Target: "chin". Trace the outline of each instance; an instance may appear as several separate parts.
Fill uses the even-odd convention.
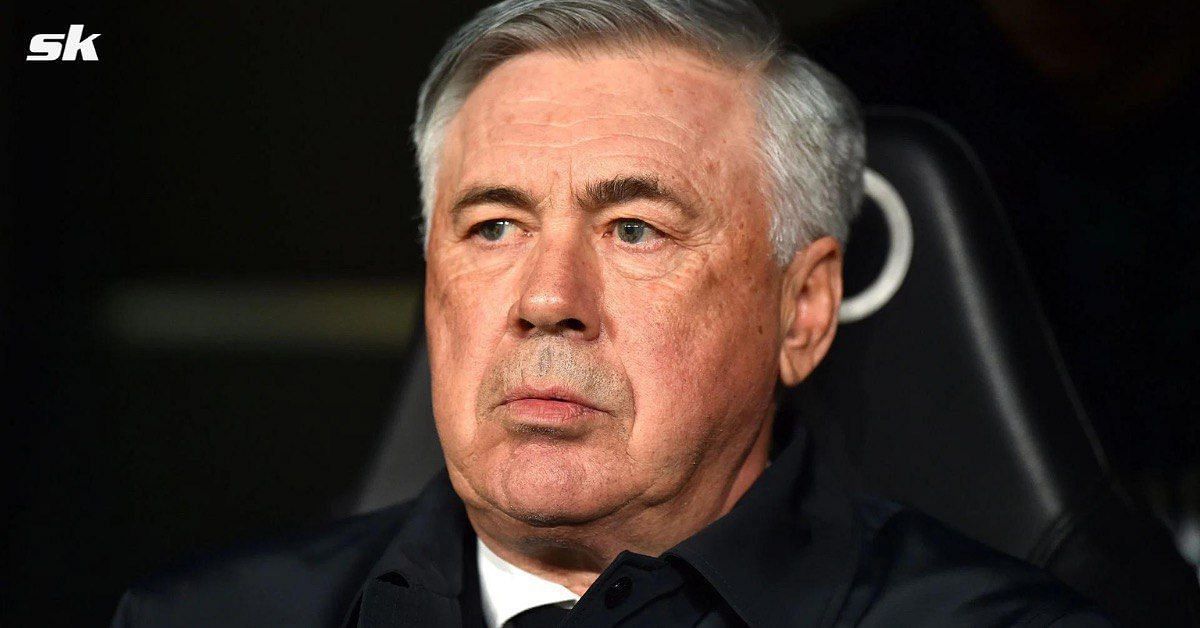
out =
[[[586,524],[600,519],[616,510],[622,504],[620,487],[608,471],[613,469],[612,461],[595,460],[606,457],[597,452],[580,451],[575,446],[520,447],[491,477],[489,483],[497,505],[508,516],[535,527],[550,527]]]

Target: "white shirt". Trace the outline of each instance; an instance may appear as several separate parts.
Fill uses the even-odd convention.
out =
[[[488,628],[502,628],[511,618],[528,609],[549,604],[557,604],[565,608],[572,608],[580,597],[565,587],[518,568],[492,552],[482,541],[477,539],[477,559],[484,620]]]

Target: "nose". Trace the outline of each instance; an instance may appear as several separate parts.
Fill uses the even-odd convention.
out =
[[[515,331],[521,336],[554,335],[591,341],[599,335],[601,319],[598,276],[594,254],[580,236],[543,232],[539,237],[539,242],[530,253],[532,257],[522,277],[521,293],[510,314],[510,321]]]

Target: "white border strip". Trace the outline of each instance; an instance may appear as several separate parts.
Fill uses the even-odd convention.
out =
[[[903,200],[894,187],[883,176],[868,168],[864,173],[864,193],[877,204],[883,215],[888,229],[890,245],[883,267],[879,275],[870,286],[855,296],[844,299],[839,310],[839,322],[852,323],[866,318],[885,306],[902,285],[910,265],[914,243],[911,218]]]

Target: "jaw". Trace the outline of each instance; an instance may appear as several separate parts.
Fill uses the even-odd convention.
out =
[[[532,572],[576,576],[585,571],[594,579],[620,552],[627,550],[655,557],[727,513],[766,467],[771,421],[765,421],[743,446],[728,448],[720,459],[705,459],[701,454],[667,465],[675,471],[664,475],[641,473],[616,463],[619,458],[599,454],[576,445],[541,444],[496,448],[479,456],[496,455],[496,462],[475,456],[468,464],[474,469],[491,469],[482,477],[451,467],[451,479],[467,507],[468,516],[479,537],[505,559]],[[620,480],[644,476],[657,478],[648,486],[631,486]]]

